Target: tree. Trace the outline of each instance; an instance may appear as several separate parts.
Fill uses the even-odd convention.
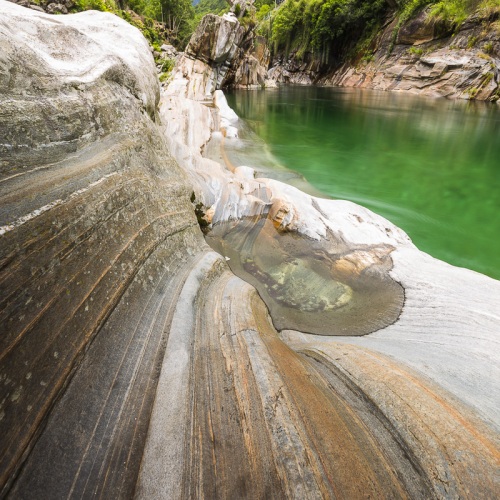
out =
[[[194,17],[194,11],[190,0],[161,0],[161,14],[162,20],[175,38],[182,42],[191,33],[191,23]]]

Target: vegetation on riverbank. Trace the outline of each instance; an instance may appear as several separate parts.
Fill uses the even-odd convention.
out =
[[[110,12],[122,18],[139,29],[155,49],[159,50],[160,45],[166,41],[181,49],[185,47],[196,25],[195,12],[190,0],[76,0],[71,11],[76,12],[87,10],[96,10]]]
[[[278,7],[270,11],[260,26],[260,31],[272,42],[274,50],[289,54],[292,50],[299,59],[307,53],[324,63],[335,61],[340,62],[369,46],[370,42],[385,22],[395,16],[398,20],[396,31],[407,21],[416,15],[424,8],[428,7],[432,16],[449,25],[452,30],[457,28],[469,16],[476,14],[484,16],[494,16],[500,14],[500,0],[287,0]]]
[[[473,15],[495,18],[500,15],[500,0],[286,0],[282,2],[271,0],[256,0],[243,17],[242,22],[256,28],[260,34],[266,37],[275,53],[293,54],[296,59],[302,59],[307,55],[323,64],[339,63],[354,57],[369,57],[371,45],[375,36],[387,21],[394,18],[398,20],[394,34],[396,40],[399,28],[427,7],[432,16],[452,29],[457,29],[466,18]],[[194,8],[189,0],[76,0],[73,11],[93,9],[115,13],[140,29],[153,46],[158,49],[165,40],[183,50],[192,33],[203,16],[209,12],[221,15],[230,10],[226,0],[201,0]]]

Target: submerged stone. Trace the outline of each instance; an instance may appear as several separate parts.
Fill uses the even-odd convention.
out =
[[[207,236],[208,243],[217,251],[226,257],[233,272],[256,287],[269,309],[274,324],[278,330],[294,330],[323,335],[364,335],[385,327],[395,322],[399,316],[404,302],[404,289],[390,277],[388,272],[393,266],[389,255],[392,250],[388,245],[348,247],[342,239],[331,234],[327,240],[316,241],[295,233],[277,231],[270,219],[262,218],[227,222],[216,225]]]

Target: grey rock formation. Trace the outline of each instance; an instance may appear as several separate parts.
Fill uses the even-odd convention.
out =
[[[386,51],[389,43],[391,24],[384,32],[379,42],[379,47],[374,53],[374,61],[357,67],[345,66],[335,73],[320,80],[324,84],[409,92],[415,94],[455,98],[497,101],[500,96],[498,81],[498,69],[500,65],[500,56],[498,38],[493,29],[485,35],[482,23],[478,20],[466,24],[452,37],[441,39],[444,28],[428,17],[427,10],[420,17],[404,26],[396,44],[390,54]]]
[[[211,100],[214,91],[226,87],[251,88],[262,88],[265,84],[267,67],[269,60],[269,51],[263,38],[257,36],[249,29],[242,26],[234,15],[226,14],[222,17],[211,14],[207,14],[201,21],[191,39],[174,72],[168,92],[173,95],[186,97],[197,100]]]
[[[253,55],[245,55],[240,64],[236,72],[234,85],[238,88],[260,88],[265,86],[266,74],[266,70]]]
[[[177,66],[173,76],[173,82],[170,86],[170,92],[197,100],[210,99],[214,91],[221,88],[226,83],[231,69],[243,55],[245,43],[244,38],[247,34],[247,30],[240,24],[234,15],[226,14],[222,17],[211,14],[207,14],[202,20],[193,34],[187,47]]]
[[[314,84],[367,88],[381,90],[400,91],[429,96],[496,101],[500,98],[499,76],[500,58],[500,43],[498,34],[488,18],[472,18],[463,23],[453,35],[450,25],[441,20],[431,17],[429,9],[424,9],[420,14],[400,27],[394,44],[394,34],[397,29],[397,19],[388,22],[377,38],[370,62],[347,63],[339,68],[323,68],[308,54],[299,62],[293,53],[286,58],[278,53],[268,73],[268,78],[282,84]]]
[[[0,492],[13,498],[59,498],[90,496],[95,492],[109,498],[130,498],[134,491],[168,330],[177,299],[176,291],[204,245],[189,200],[191,190],[183,173],[170,157],[155,120],[159,88],[149,47],[139,31],[111,14],[88,12],[71,16],[51,16],[1,1],[0,11]]]
[[[490,497],[498,487],[500,413],[498,351],[500,283],[487,277],[442,263],[416,249],[402,231],[369,211],[352,203],[314,198],[280,182],[255,177],[253,169],[232,164],[224,154],[225,140],[220,132],[223,121],[231,119],[219,91],[216,95],[216,110],[180,96],[163,95],[160,110],[171,151],[190,176],[203,217],[217,229],[209,235],[237,273],[233,260],[241,258],[241,266],[255,273],[249,281],[257,286],[259,279],[270,288],[283,281],[284,287],[276,292],[291,302],[317,281],[312,268],[307,285],[300,286],[301,258],[325,252],[335,259],[330,268],[349,278],[375,273],[375,266],[391,264],[390,277],[404,288],[404,303],[396,322],[369,335],[352,337],[356,330],[351,325],[340,338],[332,336],[343,318],[331,319],[330,336],[311,335],[289,330],[275,331],[276,324],[283,328],[282,318],[272,318],[252,290],[233,277],[213,273],[207,282],[209,303],[199,301],[193,337],[182,350],[184,363],[176,365],[176,380],[194,366],[199,378],[193,392],[172,386],[173,374],[170,368],[161,383],[165,390],[154,410],[139,481],[140,497],[172,494],[188,470],[190,478],[179,497],[226,492],[230,496],[281,496],[296,498],[342,495],[357,498],[369,493],[377,497],[442,498],[466,496]],[[211,142],[217,141],[225,166],[202,156],[209,135],[200,133],[199,128],[213,129]],[[179,415],[191,415],[190,428],[186,424],[181,444],[167,422],[179,422]],[[220,387],[230,383],[229,395],[216,396],[208,416],[200,404],[216,395],[215,378]],[[275,245],[281,238],[272,227],[293,238],[282,238],[289,254],[276,266],[271,262],[283,251]],[[261,256],[250,247],[260,239],[268,243]],[[242,242],[243,256],[234,253],[231,239]],[[239,219],[254,221],[245,237]],[[237,452],[239,476],[234,482],[233,454]],[[253,406],[248,398],[257,391],[260,404]],[[292,253],[302,238],[307,249]],[[256,430],[265,429],[270,449]],[[174,395],[183,393],[186,403],[180,406]],[[290,283],[279,275],[287,267]],[[340,300],[351,300],[345,287]],[[315,296],[305,301],[306,308],[314,304]],[[242,423],[242,429],[233,426],[234,418]],[[258,448],[258,460],[248,455]],[[231,449],[215,444],[231,442]],[[280,314],[271,303],[270,314]],[[359,313],[359,326],[367,314]],[[198,133],[190,132],[195,121]],[[339,240],[348,250],[339,250]],[[203,485],[196,479],[203,473]],[[174,399],[177,410],[170,411]],[[327,304],[316,291],[310,291]],[[259,291],[266,301],[266,290]],[[174,345],[172,356],[179,355]]]

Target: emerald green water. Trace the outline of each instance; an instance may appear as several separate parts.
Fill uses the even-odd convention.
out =
[[[287,87],[275,90],[257,91],[237,91],[228,95],[228,102],[238,114],[265,143],[274,157],[283,165],[303,175],[309,183],[329,197],[351,200],[385,217],[406,231],[421,250],[457,266],[470,268],[500,280],[500,105],[415,97],[393,93],[351,89],[300,87]],[[255,165],[247,158],[246,165],[258,167],[259,159],[254,157]]]

